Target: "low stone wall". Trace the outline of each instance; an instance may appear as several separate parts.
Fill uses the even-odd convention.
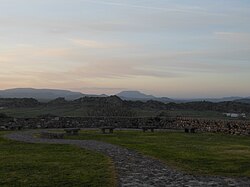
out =
[[[119,128],[139,128],[143,126],[155,126],[159,128],[166,129],[174,129],[195,128],[201,132],[218,132],[227,134],[246,135],[250,135],[250,121],[222,120],[207,120],[203,119],[181,118],[146,118],[148,117],[142,118],[114,117],[84,117],[80,118],[60,117],[56,117],[54,118],[24,118],[10,119],[0,120],[0,129],[10,129],[8,130],[21,129],[54,128],[98,128],[102,126],[113,126]]]
[[[171,127],[177,126],[179,128],[196,128],[198,131],[203,132],[223,133],[226,134],[245,135],[250,135],[250,121],[238,120],[214,120],[196,119],[184,118],[181,118],[177,119],[175,124]]]

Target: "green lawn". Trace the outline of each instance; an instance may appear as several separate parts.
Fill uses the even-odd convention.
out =
[[[104,187],[115,186],[115,175],[113,165],[110,159],[100,154],[68,145],[33,144],[23,143],[7,140],[1,137],[5,132],[0,132],[0,186],[16,186],[21,187],[36,186],[53,186],[51,187],[72,186],[95,186],[97,187],[102,186]]]
[[[200,134],[188,134],[180,132],[164,132],[146,133],[135,131],[117,131],[113,134],[102,134],[98,131],[82,131],[79,136],[68,136],[68,138],[77,139],[90,139],[104,141],[119,145],[136,150],[147,155],[157,158],[165,162],[171,166],[192,173],[198,174],[232,176],[246,176],[250,177],[250,137],[234,136],[218,134],[208,134],[204,133]]]

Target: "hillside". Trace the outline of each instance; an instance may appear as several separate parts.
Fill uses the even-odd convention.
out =
[[[78,116],[76,117],[85,116],[131,116],[129,117],[138,116],[155,116],[160,115],[167,116],[171,115],[176,116],[194,116],[207,117],[211,116],[218,117],[223,117],[222,113],[226,112],[239,113],[250,113],[250,104],[246,103],[234,102],[221,102],[217,103],[207,102],[203,101],[203,102],[175,103],[167,103],[167,104],[157,101],[153,100],[145,101],[131,101],[123,100],[116,96],[112,96],[108,97],[83,97],[75,100],[69,101],[62,98],[58,98],[46,103],[38,101],[34,99],[6,99],[0,98],[0,113],[4,113],[10,116],[24,117],[33,117],[50,114],[54,115],[63,116]]]
[[[151,95],[147,95],[138,91],[123,91],[117,94],[116,95],[121,98],[127,100],[147,100],[153,99],[157,98]]]
[[[133,101],[144,101],[144,102],[146,101],[153,100],[165,103],[174,102],[178,102],[175,100],[171,99],[167,97],[156,97],[152,95],[148,95],[140,92],[138,91],[123,91],[117,94],[116,95],[122,99],[124,100]]]
[[[31,98],[36,99],[40,101],[48,101],[53,100],[57,98],[62,97],[66,99],[67,100],[74,100],[85,96],[96,97],[96,96],[101,97],[105,97],[105,95],[89,95],[78,92],[74,92],[66,90],[48,89],[43,89],[25,88],[13,88],[15,89],[0,90],[0,98]]]
[[[73,101],[74,100],[84,97],[108,97],[108,96],[104,94],[98,95],[90,94],[86,94],[79,92],[75,92],[67,90],[49,89],[44,89],[24,88],[13,88],[15,89],[0,90],[0,98],[32,98],[37,100],[41,102],[46,102],[54,100],[58,98],[65,98],[65,100]],[[234,101],[246,103],[249,103],[249,98],[234,97],[212,98],[204,98],[182,99],[172,99],[168,97],[158,97],[151,95],[146,94],[139,91],[124,91],[120,92],[115,95],[119,97],[123,100],[126,101],[141,101],[145,102],[151,100],[157,101],[165,103],[180,103],[199,102],[204,101],[217,103],[222,102]]]
[[[41,103],[34,99],[30,98],[0,98],[0,108],[21,108],[32,107],[36,107],[41,105]]]
[[[245,98],[243,99],[234,100],[237,102],[250,104],[250,98]]]

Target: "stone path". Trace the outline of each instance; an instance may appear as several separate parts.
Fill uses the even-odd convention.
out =
[[[39,143],[62,144],[67,144],[79,146],[79,147],[99,152],[112,158],[114,164],[118,175],[118,182],[119,186],[123,187],[127,186],[136,187],[181,187],[179,186],[191,187],[196,186],[194,187],[219,186],[231,186],[250,187],[250,178],[238,178],[240,179],[221,177],[199,176],[190,175],[173,169],[162,163],[161,162],[143,155],[135,151],[131,150],[107,143],[91,140],[78,140],[56,139],[46,139],[36,138],[32,136],[39,131],[25,131],[6,135],[7,138],[14,140],[26,142],[31,143]]]

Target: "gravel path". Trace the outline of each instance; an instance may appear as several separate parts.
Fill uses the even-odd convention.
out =
[[[240,179],[221,177],[199,176],[190,175],[179,171],[174,170],[170,168],[161,162],[143,155],[135,151],[130,150],[114,145],[107,143],[91,140],[78,140],[56,139],[46,139],[36,138],[32,136],[39,131],[25,131],[6,135],[7,138],[14,140],[26,142],[31,143],[39,143],[62,144],[66,144],[75,145],[84,148],[102,153],[112,158],[113,161],[118,174],[118,182],[119,186],[144,187],[163,187],[172,186],[170,187],[179,186],[184,186],[188,187],[199,186],[205,187],[206,186],[231,186],[250,187],[250,178],[240,178]]]

